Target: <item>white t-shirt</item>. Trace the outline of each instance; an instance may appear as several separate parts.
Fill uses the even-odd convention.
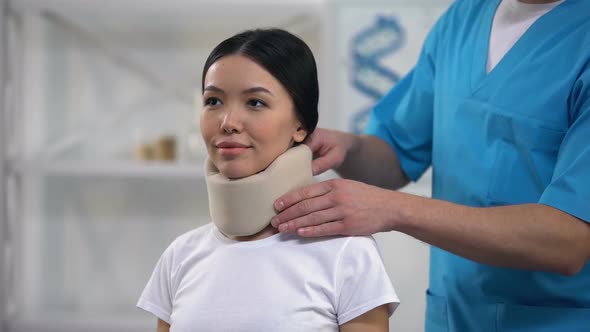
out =
[[[493,69],[536,20],[564,1],[563,0],[544,4],[532,4],[524,3],[518,0],[502,0],[497,9],[494,17],[489,41],[488,58],[486,68],[487,74]]]
[[[254,332],[275,331],[338,331],[340,325],[382,304],[389,304],[389,315],[393,313],[399,300],[387,274],[375,240],[371,237],[335,237],[315,239],[303,239],[294,234],[277,234],[261,240],[244,242],[234,241],[226,237],[210,223],[180,236],[165,250],[139,300],[137,306],[171,324],[171,331],[250,331]]]

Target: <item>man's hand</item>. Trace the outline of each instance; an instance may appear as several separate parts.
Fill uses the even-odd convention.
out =
[[[394,151],[387,142],[375,136],[367,135],[359,135],[338,131],[318,128],[305,142],[310,148],[313,153],[314,160],[312,162],[313,176],[318,175],[330,169],[334,170],[342,177],[385,188],[395,190],[404,186],[410,181],[402,170],[400,163]]]
[[[275,208],[279,214],[272,219],[271,223],[283,233],[297,231],[300,236],[354,235],[367,235],[391,230],[390,223],[396,218],[395,199],[398,193],[355,181],[342,179],[333,179],[308,186],[284,195],[275,201]]]
[[[310,148],[313,153],[314,159],[312,163],[313,176],[318,175],[330,169],[334,169],[340,167],[345,160],[347,155],[351,150],[355,149],[358,144],[358,138],[354,135],[349,133],[319,128],[317,128],[309,138],[305,142]]]

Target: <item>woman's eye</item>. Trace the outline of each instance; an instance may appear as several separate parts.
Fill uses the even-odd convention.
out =
[[[215,97],[210,97],[206,99],[204,105],[207,106],[216,106],[222,104],[220,99],[219,99]]]
[[[248,101],[248,105],[254,107],[258,108],[259,107],[263,107],[267,106],[266,103],[258,99],[252,99]]]

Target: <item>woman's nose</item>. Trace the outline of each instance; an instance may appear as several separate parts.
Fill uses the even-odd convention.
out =
[[[242,128],[241,122],[239,118],[239,116],[236,111],[228,111],[223,114],[223,117],[221,125],[221,129],[224,133],[228,134],[237,133],[241,132]]]

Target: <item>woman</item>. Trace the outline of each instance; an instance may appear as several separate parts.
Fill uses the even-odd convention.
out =
[[[201,116],[201,131],[208,150],[206,173],[210,210],[213,222],[180,236],[164,252],[138,303],[139,307],[157,316],[159,331],[388,331],[388,320],[399,301],[387,275],[375,242],[371,237],[335,237],[305,241],[295,235],[282,235],[269,223],[274,214],[273,201],[281,195],[312,183],[311,152],[306,145],[301,144],[316,127],[318,95],[317,71],[312,53],[304,42],[286,31],[271,29],[242,32],[224,41],[213,50],[205,64],[202,77],[203,109]]]

